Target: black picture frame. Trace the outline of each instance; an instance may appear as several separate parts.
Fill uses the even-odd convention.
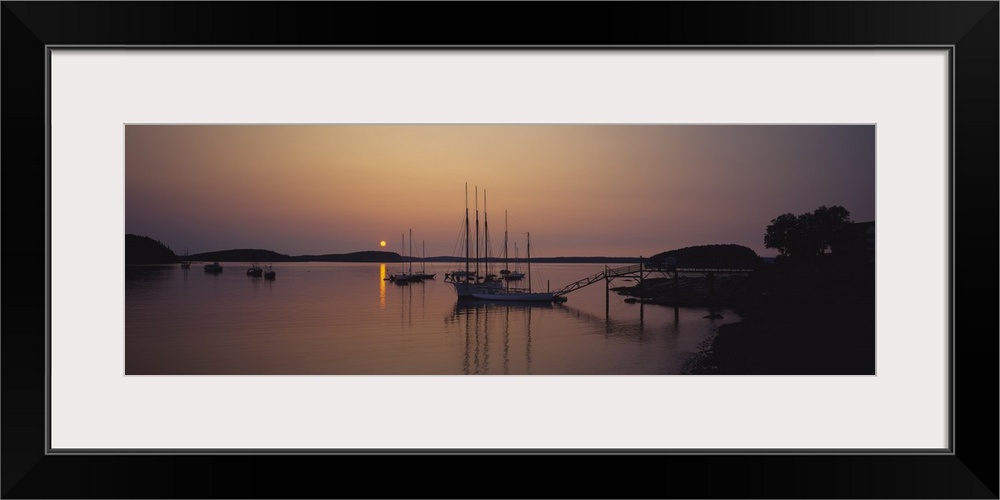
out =
[[[434,497],[547,498],[998,498],[997,316],[970,306],[974,297],[996,305],[998,202],[998,50],[999,2],[585,2],[577,3],[329,2],[4,2],[0,11],[2,84],[4,211],[9,235],[2,251],[7,270],[2,337],[2,494],[4,498],[175,498]],[[340,455],[264,454],[194,454],[52,455],[46,451],[47,285],[49,280],[47,218],[47,46],[114,46],[404,46],[481,48],[496,47],[662,47],[763,46],[814,47],[951,46],[953,97],[952,312],[953,454],[664,454],[379,454]]]

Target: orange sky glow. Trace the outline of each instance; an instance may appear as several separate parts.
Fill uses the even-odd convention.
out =
[[[313,255],[371,250],[401,251],[401,237],[412,229],[414,254],[426,247],[428,256],[460,255],[468,184],[468,204],[474,230],[477,200],[482,234],[487,222],[493,256],[502,254],[506,210],[511,255],[515,241],[523,251],[527,231],[531,233],[532,256],[599,256],[638,257],[694,245],[731,243],[745,245],[764,257],[777,254],[763,245],[766,226],[780,214],[809,212],[824,204],[845,206],[854,221],[875,221],[876,128],[871,125],[126,125],[125,130],[125,232],[155,238],[180,254],[255,247],[290,255]]]

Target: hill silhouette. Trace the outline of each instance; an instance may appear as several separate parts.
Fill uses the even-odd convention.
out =
[[[298,262],[399,262],[403,260],[402,256],[395,252],[373,251],[362,251],[343,254],[305,255],[293,257],[292,260]]]
[[[615,292],[652,304],[686,307],[717,306],[732,306],[744,292],[747,277],[739,275],[721,275],[713,277],[711,281],[705,276],[679,276],[676,283],[668,277],[650,277],[644,280],[641,285],[621,286],[612,288]],[[673,258],[673,265],[680,268],[709,269],[758,269],[765,263],[751,248],[735,244],[715,244],[689,247],[658,253],[648,259],[653,267],[666,268],[669,260]]]
[[[291,257],[273,251],[260,249],[233,249],[218,251],[206,252],[190,255],[187,260],[196,261],[227,262],[285,262],[290,261]]]
[[[160,242],[149,237],[131,234],[125,234],[125,264],[168,264],[181,262],[180,260],[170,248]]]
[[[762,262],[759,256],[751,249],[742,245],[730,244],[714,244],[688,247],[659,253],[650,257],[651,263],[655,266],[663,266],[669,258],[674,259],[677,267],[688,268],[719,268],[756,269]]]
[[[402,260],[401,256],[395,252],[365,251],[341,254],[308,255],[292,256],[262,249],[234,249],[200,253],[189,256],[189,260],[196,261],[229,262],[398,262]]]

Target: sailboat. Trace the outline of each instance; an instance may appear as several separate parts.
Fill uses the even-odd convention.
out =
[[[422,256],[421,268],[420,272],[414,274],[419,280],[429,279],[434,279],[435,274],[430,274],[426,273],[425,264],[427,255],[426,254],[426,247],[425,242],[422,242],[423,253]]]
[[[515,251],[515,268],[512,272],[508,274],[508,279],[514,281],[523,279],[525,277],[525,273],[521,271],[520,261],[518,248],[516,241],[514,245]]]
[[[507,270],[501,272],[506,280],[511,281],[517,281],[521,280],[525,277],[525,273],[520,271],[520,264],[518,251],[516,241],[515,244],[515,268],[513,271]]]
[[[479,226],[478,193],[477,189],[476,228],[476,249],[475,272],[471,268],[470,245],[470,234],[468,208],[466,206],[465,229],[465,270],[454,271],[447,274],[445,281],[451,284],[455,290],[458,298],[472,298],[474,293],[503,289],[503,282],[490,276],[487,267],[487,276],[480,276],[479,271],[479,265],[481,261],[479,243]],[[485,212],[485,190],[484,192],[484,214]]]
[[[509,270],[508,260],[508,241],[507,218],[507,213],[505,210],[505,222],[504,245],[504,268],[499,272],[502,278],[502,279],[510,281],[519,280],[523,278],[525,274],[515,271],[513,272]],[[515,253],[516,251],[516,242],[515,244]]]
[[[468,281],[475,276],[475,272],[472,271],[470,265],[470,245],[469,240],[470,236],[469,221],[469,213],[467,191],[467,182],[465,186],[466,198],[466,203],[464,225],[464,241],[465,253],[464,257],[465,265],[464,269],[455,270],[445,275],[445,279],[450,282],[455,281]]]
[[[505,288],[482,290],[472,293],[472,297],[476,299],[498,301],[533,302],[551,302],[555,300],[555,293],[547,292],[531,292],[530,242],[530,233],[527,233],[527,265],[528,287],[523,289],[515,288]]]
[[[184,269],[189,269],[191,264],[191,263],[188,259],[188,250],[186,246],[185,249],[184,258],[181,263],[181,268]]]
[[[264,270],[259,263],[255,262],[251,262],[250,266],[247,270],[246,275],[252,277],[262,277]]]
[[[405,256],[402,257],[400,273],[389,276],[389,279],[397,284],[401,285],[416,281],[421,281],[420,277],[412,272],[412,258]],[[409,261],[409,270],[404,270],[403,263]],[[412,254],[412,228],[409,233],[411,238],[410,245],[411,248],[409,253]],[[405,245],[405,234],[402,238],[403,247]]]

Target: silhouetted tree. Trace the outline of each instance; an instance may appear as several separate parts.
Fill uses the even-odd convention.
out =
[[[802,237],[802,228],[798,219],[794,214],[788,213],[779,216],[771,221],[771,225],[767,226],[765,237],[765,247],[770,248],[777,249],[782,256],[787,256],[798,253],[797,246],[801,245]]]
[[[820,254],[824,253],[830,248],[831,242],[835,240],[841,231],[851,223],[849,212],[844,207],[838,206],[829,207],[821,206],[813,212],[811,216],[808,220],[810,227],[809,233],[812,239],[811,243],[816,254]]]
[[[800,257],[820,255],[825,253],[840,232],[851,223],[849,213],[844,207],[838,206],[829,207],[821,206],[811,213],[807,213],[796,216],[792,214],[783,214],[772,220],[771,224],[767,226],[765,237],[765,247],[777,249],[782,257]]]

